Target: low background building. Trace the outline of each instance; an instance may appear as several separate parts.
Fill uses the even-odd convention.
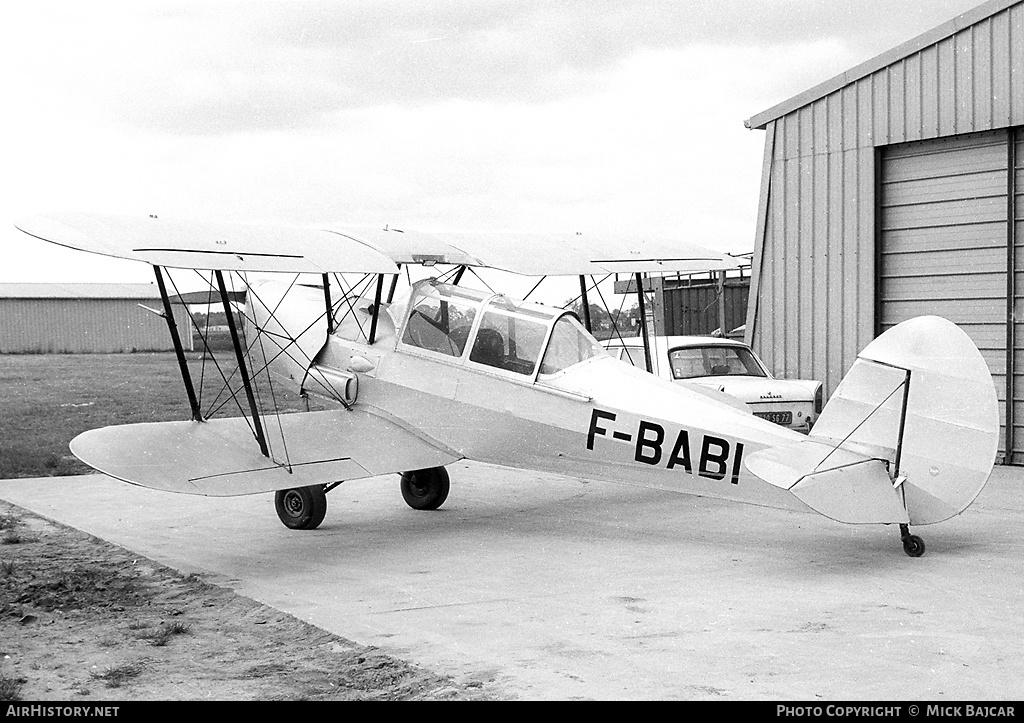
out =
[[[162,312],[163,308],[157,284],[0,284],[0,353],[99,353],[172,350],[173,346],[165,319],[141,306]],[[192,350],[192,327],[187,306],[176,304],[173,308],[184,348]]]
[[[655,335],[668,335],[697,336],[716,335],[729,336],[742,340],[747,313],[750,278],[748,265],[735,273],[719,272],[687,275],[645,276],[642,287],[647,294],[648,331]],[[636,282],[632,279],[615,280],[615,294],[626,294],[628,298],[635,298]],[[619,334],[640,334],[635,322],[620,324]],[[615,333],[594,330],[598,339],[611,338]],[[635,304],[630,313],[635,313]]]

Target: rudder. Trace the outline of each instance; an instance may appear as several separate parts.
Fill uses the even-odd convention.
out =
[[[991,473],[998,449],[999,431],[998,405],[991,373],[976,346],[962,329],[939,316],[915,317],[888,330],[864,348],[823,411],[810,436],[846,449],[887,450],[892,471],[897,474],[910,524],[925,525],[947,520],[965,510],[981,492]]]

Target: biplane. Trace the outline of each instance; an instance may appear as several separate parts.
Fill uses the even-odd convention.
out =
[[[602,276],[625,273],[634,277],[644,318],[642,274],[718,270],[737,266],[732,258],[685,243],[633,237],[429,234],[394,228],[293,228],[65,213],[34,217],[16,225],[28,234],[70,248],[152,264],[191,412],[189,420],[114,426],[85,432],[72,440],[71,449],[86,464],[124,482],[172,492],[216,496],[274,492],[278,516],[291,529],[314,529],[325,519],[327,493],[344,481],[397,473],[405,503],[418,510],[438,509],[450,493],[447,466],[461,459],[596,480],[630,483],[778,508],[817,512],[843,523],[898,525],[906,554],[923,555],[925,543],[909,528],[947,520],[965,510],[982,490],[996,458],[999,425],[993,379],[978,350],[964,332],[943,318],[921,317],[898,324],[866,345],[807,436],[752,415],[745,405],[712,389],[668,382],[611,357],[589,332],[589,313],[582,320],[570,311],[474,288],[462,282],[466,270],[494,269],[530,277],[579,277],[583,310]],[[241,413],[222,417],[205,410],[174,320],[171,270],[204,278],[223,305],[236,366],[220,373]],[[276,400],[286,393],[306,402],[305,410],[280,412]],[[244,306],[231,300],[236,282],[245,289]],[[410,283],[396,295],[403,271]],[[412,266],[428,275],[413,281]]]

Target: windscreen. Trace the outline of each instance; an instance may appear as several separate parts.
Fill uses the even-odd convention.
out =
[[[540,368],[540,374],[553,374],[590,358],[607,353],[600,345],[582,326],[574,317],[566,315],[558,319],[552,331],[551,337]]]

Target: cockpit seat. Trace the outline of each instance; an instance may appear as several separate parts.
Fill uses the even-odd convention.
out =
[[[470,356],[471,361],[495,367],[502,367],[504,359],[504,339],[499,331],[489,328],[479,328]]]

